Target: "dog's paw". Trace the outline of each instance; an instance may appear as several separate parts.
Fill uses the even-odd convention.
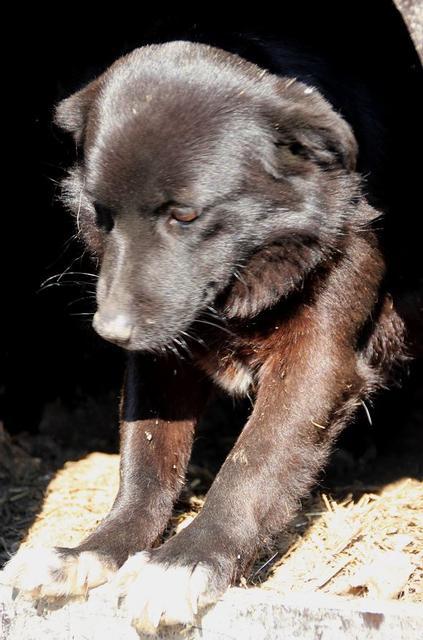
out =
[[[86,551],[78,552],[71,549],[30,547],[19,551],[6,565],[1,575],[1,581],[13,588],[15,592],[25,597],[36,600],[43,598],[50,599],[57,599],[86,596],[88,590],[104,583],[115,573],[117,567],[111,559],[96,551]]]
[[[120,569],[111,583],[111,587],[116,589],[120,597],[124,599],[125,605],[133,624],[139,632],[154,634],[160,625],[175,625],[180,624],[189,625],[193,623],[198,610],[216,601],[229,585],[229,581],[222,580],[214,567],[205,562],[182,564],[176,559],[171,562],[160,559],[160,550],[147,552],[141,552],[130,557]]]

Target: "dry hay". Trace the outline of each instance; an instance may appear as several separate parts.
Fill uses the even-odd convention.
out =
[[[332,594],[358,597],[368,595],[374,598],[399,598],[409,601],[423,601],[423,483],[409,477],[375,490],[364,492],[355,500],[351,494],[340,502],[323,494],[316,495],[312,503],[306,507],[297,519],[297,526],[304,529],[300,534],[291,532],[290,541],[285,540],[285,551],[282,556],[273,566],[273,574],[266,582],[266,587],[275,588],[285,593],[292,591],[321,591]]]
[[[287,531],[277,540],[274,548],[257,558],[247,577],[240,580],[243,585],[256,584],[285,593],[296,591],[320,591],[352,598],[369,596],[381,599],[392,598],[418,602],[423,600],[423,483],[409,477],[383,487],[353,488],[348,495],[345,487],[333,493],[337,498],[321,493],[314,494],[306,503]],[[48,483],[39,513],[35,516],[41,491],[36,479],[40,462],[22,464],[22,472],[0,497],[0,507],[7,505],[7,519],[3,514],[4,531],[0,541],[9,554],[17,548],[16,532],[34,519],[24,539],[24,545],[76,545],[89,531],[93,530],[111,506],[118,487],[118,455],[93,453],[79,460],[66,462]],[[165,534],[169,537],[193,520],[203,505],[202,489],[211,479],[202,477],[207,472],[192,466],[189,481]],[[19,502],[25,503],[25,519],[19,511]],[[8,541],[14,536],[14,544]]]

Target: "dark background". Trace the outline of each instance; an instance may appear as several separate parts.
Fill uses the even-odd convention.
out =
[[[386,116],[397,151],[392,161],[392,179],[387,186],[392,200],[399,202],[407,191],[407,206],[396,215],[403,215],[415,241],[419,236],[418,216],[421,209],[415,156],[420,147],[416,127],[423,111],[421,95],[421,74],[417,58],[402,19],[390,0],[282,3],[267,10],[263,4],[232,17],[213,11],[146,11],[141,4],[131,3],[131,9],[118,6],[108,9],[104,5],[98,19],[61,4],[62,16],[50,11],[29,13],[27,9],[3,22],[3,35],[12,36],[12,42],[3,58],[2,72],[3,98],[6,108],[2,121],[4,147],[1,225],[2,286],[1,321],[0,418],[11,433],[21,430],[36,431],[45,416],[45,407],[53,402],[73,410],[79,403],[117,395],[123,371],[123,354],[116,348],[101,341],[91,329],[88,316],[72,315],[89,312],[93,309],[91,300],[78,300],[88,292],[79,285],[53,286],[39,292],[43,280],[65,271],[95,271],[95,265],[83,254],[84,248],[70,239],[75,231],[73,223],[58,201],[59,189],[57,184],[74,157],[73,144],[51,124],[54,105],[102,71],[119,56],[143,44],[181,38],[208,42],[239,51],[246,57],[257,59],[255,42],[260,38],[276,37],[283,41],[300,40],[305,49],[322,51],[330,56],[338,69],[344,67],[371,86]],[[409,253],[410,248],[399,242],[398,255]],[[88,278],[66,275],[61,282]]]

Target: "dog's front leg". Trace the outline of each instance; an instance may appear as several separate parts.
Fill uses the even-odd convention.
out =
[[[284,527],[299,506],[301,498],[314,482],[327,457],[331,442],[356,400],[360,387],[354,352],[343,340],[337,340],[336,327],[322,327],[310,320],[306,326],[304,316],[295,326],[285,327],[275,339],[272,354],[263,364],[260,374],[260,385],[253,413],[211,488],[203,509],[193,523],[160,548],[132,556],[117,575],[135,623],[140,629],[152,631],[159,623],[191,622],[198,608],[216,600],[247,566],[260,542]],[[283,345],[283,349],[278,351],[277,344]]]
[[[170,516],[173,504],[182,487],[192,444],[195,423],[207,399],[207,386],[201,381],[202,376],[187,363],[141,355],[130,355],[122,405],[120,479],[120,488],[111,511],[95,530],[77,548],[27,549],[20,552],[7,564],[2,580],[33,597],[56,597],[80,595],[106,581],[131,554],[151,546],[165,527]]]

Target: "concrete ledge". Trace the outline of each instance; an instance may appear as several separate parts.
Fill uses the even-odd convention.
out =
[[[187,640],[276,640],[280,639],[323,640],[416,640],[422,637],[423,621],[423,610],[418,604],[404,604],[396,601],[383,603],[366,600],[349,600],[312,593],[297,594],[284,598],[276,592],[253,588],[248,590],[233,588],[189,630],[175,629],[160,634],[156,637],[168,640],[180,638]],[[12,600],[9,588],[0,586],[0,640],[104,640],[110,638],[122,640],[139,640],[141,636],[131,627],[123,609],[117,609],[109,594],[100,587],[92,592],[87,602],[73,602],[53,611],[37,612],[33,605],[20,599]]]

